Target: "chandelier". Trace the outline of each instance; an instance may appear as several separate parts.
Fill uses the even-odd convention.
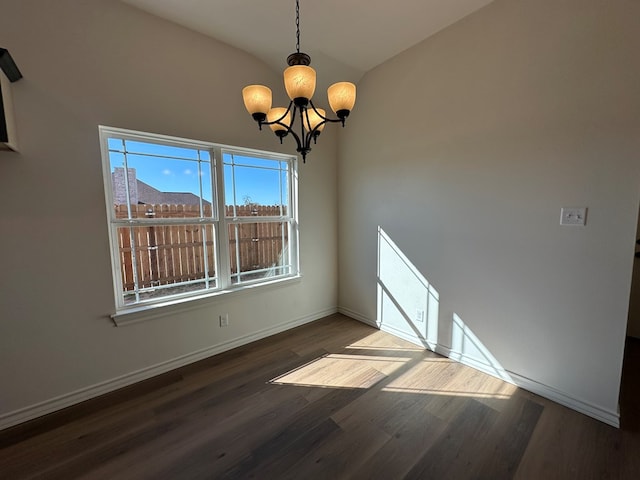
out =
[[[338,118],[328,118],[324,109],[315,107],[311,99],[315,91],[316,83],[316,72],[310,65],[311,61],[310,56],[300,51],[300,29],[299,0],[296,0],[296,51],[288,56],[287,61],[289,67],[284,70],[284,82],[286,91],[291,101],[288,107],[272,107],[272,90],[264,85],[248,85],[242,91],[245,106],[262,131],[262,125],[269,125],[282,144],[283,138],[291,134],[297,144],[297,151],[306,163],[306,156],[311,150],[311,142],[315,143],[327,122],[341,123],[344,128],[346,119],[355,104],[356,88],[354,84],[349,82],[336,82],[327,89],[329,105]],[[299,122],[298,134],[294,130],[296,122]]]

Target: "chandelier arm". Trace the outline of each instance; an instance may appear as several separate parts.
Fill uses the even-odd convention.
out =
[[[317,137],[319,136],[320,132],[314,129],[313,131],[308,131],[305,136],[305,144],[309,152],[311,149],[311,140],[313,140],[315,145]]]
[[[301,111],[302,125],[302,132],[306,131],[304,130],[306,129],[307,131],[311,130],[310,126],[310,122],[307,108],[303,108],[305,109]]]
[[[293,103],[293,101],[290,101],[290,103],[287,109],[281,117],[275,120],[270,122],[265,120],[266,121],[260,121],[261,125],[268,125],[277,124],[281,125],[285,127],[289,130],[289,128],[286,124],[282,123],[282,121],[289,113],[292,109]],[[292,118],[292,124],[293,122],[293,118],[295,118],[295,108],[294,111]]]
[[[292,113],[291,123],[289,126],[285,125],[287,132],[291,134],[294,138],[296,142],[297,146],[297,151],[302,152],[302,144],[300,136],[293,130],[292,126],[294,125],[296,118],[296,112],[299,110],[293,106]],[[288,112],[294,102],[291,102],[288,110],[286,111]]]
[[[289,128],[288,131],[294,138],[296,140],[297,146],[297,151],[301,152],[303,148],[302,146],[303,144],[298,134],[296,134],[293,130]]]
[[[334,119],[323,115],[318,111],[311,100],[309,100],[309,103],[311,107],[318,116],[324,120],[325,121],[321,123],[331,122],[334,123],[343,123],[344,125],[344,120],[339,118]]]
[[[298,144],[297,150],[303,158],[303,163],[306,163],[306,157],[307,153],[311,150],[310,145],[310,140],[308,136],[309,135],[305,135],[305,130],[304,121],[306,116],[308,124],[308,115],[305,107],[297,107],[300,111],[300,137],[294,134],[294,138],[295,137]]]
[[[319,128],[327,123],[327,120],[323,120],[315,126],[315,128],[308,133],[310,134],[317,138],[317,136],[319,136],[321,132],[321,130],[319,130]],[[314,141],[315,143],[315,139],[314,137]]]
[[[304,126],[305,121],[305,117],[307,117],[307,124],[308,122],[308,114],[306,113],[306,109],[300,108],[300,139],[304,139],[301,145],[299,143],[299,147],[302,146],[303,149],[306,149],[307,145],[305,134],[305,124]],[[292,124],[293,126],[293,121]]]

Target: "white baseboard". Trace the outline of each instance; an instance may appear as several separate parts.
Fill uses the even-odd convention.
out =
[[[417,346],[429,349],[430,350],[435,351],[436,345],[423,338],[418,337],[414,332],[407,332],[396,328],[390,325],[383,325],[379,324],[375,321],[369,319],[363,315],[350,309],[343,307],[339,307],[338,312],[385,332],[389,333],[395,336],[417,345]]]
[[[337,311],[342,314],[366,324],[367,324],[375,328],[379,328],[379,325],[375,321],[371,320],[367,317],[357,312],[345,307],[338,307]]]
[[[566,393],[513,372],[508,372],[515,384],[519,387],[553,401],[583,414],[601,421],[616,428],[620,428],[620,414],[618,410],[613,411],[576,398]]]
[[[613,411],[574,397],[567,393],[516,373],[500,367],[496,367],[480,360],[462,353],[453,351],[448,347],[438,343],[432,350],[443,356],[480,371],[513,384],[523,389],[610,425],[619,428],[620,424],[620,416],[619,411]],[[359,313],[347,308],[339,307],[338,312],[357,320],[425,348],[430,348],[423,339],[418,338],[415,334],[384,325],[380,325],[376,322]]]
[[[36,418],[62,409],[153,377],[232,349],[319,319],[338,312],[337,308],[330,308],[289,321],[225,342],[151,366],[87,387],[11,412],[0,415],[0,430],[11,427]]]
[[[517,385],[517,383],[513,380],[511,372],[498,365],[492,365],[475,357],[464,354],[463,352],[455,351],[448,347],[438,343],[434,351],[437,353],[448,358],[492,376],[499,378],[511,384]]]

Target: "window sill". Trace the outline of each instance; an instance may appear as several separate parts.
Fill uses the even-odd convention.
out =
[[[149,305],[128,307],[120,310],[110,316],[115,325],[119,327],[193,310],[209,307],[217,299],[226,299],[232,296],[243,295],[254,291],[272,288],[276,288],[300,282],[302,277],[300,274],[295,276],[278,279],[268,282],[264,282],[240,286],[201,295],[192,296],[185,298],[174,299]]]

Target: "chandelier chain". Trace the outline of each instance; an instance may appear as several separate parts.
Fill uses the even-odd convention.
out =
[[[296,0],[296,50],[299,54],[300,50],[300,31],[299,10],[299,0]]]

